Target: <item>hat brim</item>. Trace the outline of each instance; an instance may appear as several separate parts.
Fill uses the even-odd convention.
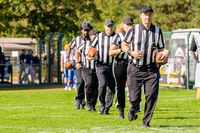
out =
[[[147,10],[142,10],[141,13],[152,12],[153,14],[153,9],[145,9]]]
[[[133,22],[129,21],[125,21],[122,23],[127,24],[133,24]]]
[[[115,24],[111,23],[109,23],[104,25],[108,26],[113,26]]]
[[[86,27],[81,29],[85,30],[90,30],[92,28]]]

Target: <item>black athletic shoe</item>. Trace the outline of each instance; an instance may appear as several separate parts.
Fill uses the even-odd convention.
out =
[[[84,109],[85,104],[80,104],[80,109]]]
[[[94,112],[96,111],[95,107],[92,106],[90,108],[91,110],[89,111]]]
[[[91,111],[91,106],[88,105],[86,108],[88,111]]]
[[[105,109],[104,110],[103,114],[109,114],[109,109],[107,108]]]
[[[84,109],[84,107],[86,104],[86,103],[83,99],[80,104],[80,109]]]
[[[138,117],[137,113],[136,115],[134,111],[129,110],[128,115],[128,119],[129,121],[136,120]]]
[[[146,128],[150,128],[150,124],[148,123],[143,123],[143,126]]]
[[[80,109],[80,105],[81,105],[79,101],[75,101],[75,105],[74,105],[76,109]]]
[[[98,112],[99,114],[103,114],[104,112],[104,108],[105,110],[104,106],[101,106]]]
[[[117,116],[121,119],[124,119],[124,110],[119,110],[119,115]]]

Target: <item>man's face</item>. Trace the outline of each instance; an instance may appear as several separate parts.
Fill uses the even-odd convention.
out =
[[[107,25],[109,26],[105,25],[104,24],[105,33],[108,35],[112,35],[114,30],[113,25]]]
[[[83,29],[81,30],[82,34],[83,37],[88,37],[89,33],[90,30],[88,29]]]
[[[141,12],[140,17],[141,19],[143,24],[151,24],[153,17],[153,12],[149,11],[146,12],[142,13]]]
[[[33,53],[32,49],[31,51],[30,49],[28,52],[29,55],[32,55]]]
[[[126,30],[130,29],[128,28],[134,24],[127,24],[123,23],[123,28],[126,33],[128,31]]]
[[[90,40],[93,41],[95,37],[95,35],[90,35]]]

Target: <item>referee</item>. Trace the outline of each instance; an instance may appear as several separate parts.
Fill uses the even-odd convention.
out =
[[[107,18],[104,24],[104,32],[99,33],[98,36],[96,36],[92,44],[91,44],[92,46],[97,48],[98,54],[98,59],[96,63],[96,71],[99,84],[98,91],[100,106],[99,113],[102,114],[109,114],[109,110],[112,105],[113,100],[115,91],[115,83],[112,71],[112,67],[113,57],[109,56],[109,50],[111,43],[112,40],[115,34],[114,31],[114,22],[113,20],[109,18],[108,20]],[[106,95],[107,92],[107,97]],[[108,89],[107,87],[108,85]]]
[[[84,90],[84,81],[81,75],[81,70],[79,69],[82,63],[81,60],[79,60],[75,63],[76,68],[75,72],[77,80],[77,94],[75,98],[75,108],[77,109],[84,108],[85,104],[84,95],[85,97]],[[81,44],[82,43],[88,40],[89,40],[89,32],[92,28],[92,26],[87,22],[83,22],[80,26],[81,34],[82,32],[81,36],[78,36],[73,39],[70,43],[70,49],[68,53],[69,53],[68,55],[68,59],[69,61],[69,57],[71,50],[72,49],[77,49]]]
[[[95,60],[88,60],[87,57],[87,51],[90,46],[91,42],[91,40],[87,40],[81,44],[76,51],[76,52],[78,56],[81,60],[82,64],[80,69],[81,71],[81,76],[83,77],[85,84],[85,93],[87,108],[88,111],[96,111],[95,106],[97,101],[98,93],[98,82],[95,69]],[[91,37],[92,33],[97,34],[99,32],[91,32],[93,33],[90,32],[95,30],[92,30],[89,32]],[[76,62],[77,60],[79,58],[76,58]]]
[[[119,117],[120,119],[124,119],[125,98],[125,87],[127,78],[127,74],[128,58],[128,54],[121,51],[121,45],[123,41],[125,33],[128,29],[130,27],[133,25],[133,18],[132,18],[128,16],[123,18],[123,24],[118,25],[117,29],[117,33],[112,40],[112,45],[111,45],[109,53],[110,55],[115,57],[113,65],[113,74],[115,79],[117,100],[117,105],[116,105],[119,111]]]
[[[163,57],[161,58],[165,58],[168,56],[165,50],[165,46],[163,38],[162,30],[156,26],[152,24],[153,12],[153,8],[149,6],[145,6],[141,8],[140,13],[141,23],[135,25],[128,30],[125,36],[122,46],[123,51],[129,54],[130,58],[130,62],[128,65],[127,71],[129,98],[131,105],[131,107],[128,113],[128,120],[131,121],[138,118],[136,113],[139,108],[139,104],[141,100],[141,88],[144,84],[145,104],[144,114],[143,121],[143,125],[146,127],[150,127],[150,122],[152,118],[158,96],[159,86],[159,69],[155,62],[155,58],[156,52],[163,52]]]

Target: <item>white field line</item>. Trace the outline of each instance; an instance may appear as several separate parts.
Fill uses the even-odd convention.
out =
[[[174,97],[175,98],[171,97],[161,97],[163,98],[159,100],[163,102],[168,101],[172,101],[170,100],[177,101],[182,101],[187,100],[185,101],[189,100],[192,100],[196,98],[182,98],[178,97],[180,98]],[[158,99],[159,99],[159,98],[158,97]],[[170,99],[169,100],[169,98],[170,98]]]
[[[65,128],[67,129],[61,128],[55,128],[45,129],[40,131],[36,131],[41,129],[37,128],[27,128],[16,126],[4,126],[0,125],[0,129],[19,129],[23,131],[31,130],[38,133],[52,133],[56,132],[73,133],[88,133],[88,131],[94,133],[111,133],[115,132],[126,133],[132,133],[143,132],[147,132],[147,131],[141,131],[141,129],[146,129],[142,126],[130,126],[126,127],[120,126],[108,126],[94,127],[90,129],[86,129],[82,130],[77,128]],[[165,128],[159,127],[153,127],[148,129],[148,133],[155,132],[164,132],[169,133],[174,132],[178,133],[187,132],[189,133],[192,132],[192,128],[180,127],[163,127]],[[199,132],[200,130],[200,126],[199,128],[195,128],[195,132]]]

